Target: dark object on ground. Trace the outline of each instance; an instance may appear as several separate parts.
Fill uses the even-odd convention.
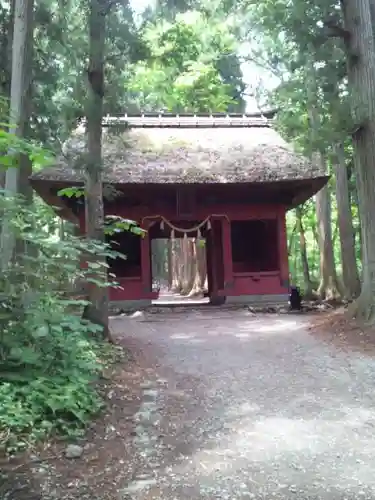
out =
[[[214,306],[221,306],[226,303],[225,302],[226,298],[221,296],[211,296],[210,299],[210,304]]]
[[[295,286],[290,287],[289,301],[290,309],[294,311],[298,311],[302,310],[302,299],[299,288]]]

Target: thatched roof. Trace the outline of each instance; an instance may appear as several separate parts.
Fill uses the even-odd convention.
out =
[[[159,117],[155,115],[104,119],[103,147],[104,182],[115,184],[196,184],[258,183],[293,180],[312,179],[325,175],[317,167],[295,152],[270,125],[269,120],[262,116],[178,116]],[[63,156],[56,165],[48,167],[32,176],[32,181],[77,183],[83,181],[86,147],[85,126],[81,124],[64,146]]]

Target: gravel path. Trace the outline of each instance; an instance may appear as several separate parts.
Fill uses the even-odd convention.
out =
[[[136,433],[134,440],[138,462],[142,464],[133,481],[123,488],[120,496],[121,500],[248,499],[375,499],[375,364],[372,358],[358,354],[341,352],[309,335],[306,327],[307,319],[297,316],[252,316],[241,311],[213,311],[194,311],[150,316],[144,320],[119,318],[112,321],[117,331],[133,331],[124,337],[124,342],[138,352],[158,374],[144,379],[142,404],[136,416]]]

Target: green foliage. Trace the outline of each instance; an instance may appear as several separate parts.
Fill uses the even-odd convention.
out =
[[[52,156],[48,154],[46,150],[26,142],[22,139],[7,131],[6,128],[10,128],[13,124],[0,123],[0,169],[5,170],[11,167],[18,167],[19,161],[19,155],[22,154],[27,155],[31,160],[37,169],[41,168],[49,164],[51,161]]]
[[[91,266],[100,266],[99,272],[95,268],[95,281],[101,286],[107,286],[106,265],[101,262],[109,257],[123,256],[110,250],[108,246],[94,242],[90,243],[73,236],[62,240],[49,232],[50,222],[55,216],[52,210],[46,206],[41,210],[39,205],[28,205],[21,199],[9,198],[3,195],[0,199],[0,211],[11,219],[11,227],[19,241],[24,241],[27,251],[4,270],[1,280],[0,311],[0,395],[2,402],[0,409],[0,446],[10,451],[24,447],[31,442],[53,432],[62,432],[71,435],[83,428],[93,414],[101,408],[101,401],[93,384],[101,370],[99,345],[101,328],[81,319],[77,313],[87,302],[71,298],[76,280],[89,281],[91,267],[80,269],[80,258],[83,252],[94,255],[98,260],[90,262]]]
[[[132,75],[127,87],[139,101],[142,109],[146,111],[203,112],[225,111],[233,105],[241,106],[241,76],[238,71],[236,75],[231,74],[227,62],[228,58],[235,64],[236,41],[227,23],[223,22],[213,24],[203,13],[196,11],[189,11],[183,14],[177,14],[173,21],[159,20],[147,23],[143,30],[142,38],[149,51],[149,57],[134,66]]]
[[[338,144],[344,145],[347,166],[352,160],[351,133],[354,127],[349,104],[350,95],[347,78],[346,49],[343,39],[333,35],[325,24],[328,19],[336,26],[342,25],[340,4],[321,0],[296,1],[280,0],[276,2],[269,0],[243,0],[236,8],[241,10],[246,20],[247,35],[250,39],[248,58],[277,78],[279,82],[272,88],[260,90],[266,105],[278,109],[276,126],[283,137],[308,157],[318,151],[325,161],[327,173],[333,174],[338,167],[333,151]],[[317,240],[318,223],[315,211],[314,201],[310,200],[302,209],[302,221],[305,231],[308,269],[315,289],[319,283],[320,275],[320,256]],[[287,222],[290,269],[294,279],[303,289],[304,285],[300,235],[296,227],[296,215],[294,211],[288,214]],[[349,196],[352,201],[353,223],[356,241],[357,268],[361,268],[359,233],[358,203],[353,203],[357,196],[353,173],[349,171]],[[332,238],[335,262],[339,263],[341,259],[340,242],[337,220],[337,209],[335,197],[331,196],[331,208]],[[334,193],[335,183],[333,178],[329,184],[330,195]]]
[[[140,227],[139,227],[138,223],[132,220],[123,218],[123,217],[115,215],[106,215],[105,218],[105,224],[104,231],[106,235],[112,235],[116,233],[120,233],[126,231],[128,231],[139,236],[144,237],[146,233],[146,231]]]
[[[157,5],[155,10],[149,9],[139,28],[128,2],[113,2],[107,14],[106,66],[106,78],[104,102],[104,113],[113,114],[166,109],[176,111],[244,111],[244,89],[235,33],[224,9],[214,12],[206,1],[206,7],[197,2],[173,2],[173,8],[167,3]],[[71,0],[64,2],[57,0],[35,0],[35,15],[33,69],[33,88],[31,124],[31,137],[36,143],[59,153],[62,145],[76,125],[78,120],[84,116],[87,90],[86,67],[88,54],[87,3],[80,0]],[[10,68],[11,12],[9,0],[3,0],[0,6],[0,45],[4,56],[0,64],[0,94],[9,98],[10,82]],[[8,101],[0,101],[0,116],[6,116],[8,109]],[[167,60],[168,47],[174,43],[173,55],[175,59]],[[186,58],[185,67],[175,67],[175,61]],[[161,46],[167,50],[164,58],[158,56]],[[185,12],[185,17],[178,17],[180,12]],[[157,39],[156,44],[151,40],[154,35]],[[191,10],[199,6],[200,12]]]
[[[80,283],[93,283],[102,287],[116,286],[115,276],[108,274],[107,259],[112,258],[126,258],[123,254],[112,250],[109,245],[70,235],[61,238],[54,210],[36,198],[33,203],[21,197],[10,197],[3,190],[0,194],[0,219],[9,221],[9,230],[16,236],[16,256],[3,271],[0,280],[0,396],[2,403],[0,407],[0,448],[8,452],[15,452],[48,435],[58,432],[72,437],[81,432],[92,417],[103,406],[95,385],[102,368],[102,353],[104,347],[101,336],[102,328],[82,319],[80,313],[88,301],[77,298],[75,290]],[[5,168],[9,167],[8,150],[15,159],[20,152],[28,155],[40,165],[49,159],[44,152],[7,132],[0,131],[2,150],[0,164]],[[127,229],[141,236],[145,233],[133,221],[109,215],[106,220],[105,233],[110,235]],[[81,189],[72,188],[64,190],[63,194],[68,197],[84,195]],[[82,254],[88,257],[87,267],[83,268],[80,264]]]
[[[206,240],[203,238],[198,238],[197,240],[197,244],[199,248],[205,248],[206,246]]]
[[[268,60],[268,69],[280,78],[280,84],[274,89],[270,89],[267,96],[270,104],[280,109],[278,121],[281,130],[288,139],[297,143],[300,149],[309,155],[313,151],[326,151],[336,142],[345,140],[352,125],[348,102],[345,53],[343,41],[339,38],[329,37],[322,23],[335,15],[339,16],[337,5],[328,2],[298,0],[291,5],[287,0],[273,2],[263,0],[259,2],[247,2],[247,14],[257,28],[256,32],[261,41],[253,52],[253,60]],[[319,118],[319,123],[312,124],[309,114],[310,109],[315,109]]]
[[[320,253],[317,238],[317,223],[314,202],[310,200],[302,206],[302,221],[305,233],[305,237],[307,250],[307,256],[311,282],[316,290],[318,288],[320,276]],[[286,221],[288,238],[289,262],[289,268],[294,284],[297,284],[304,293],[305,282],[304,281],[302,263],[300,245],[300,234],[297,230],[297,223],[295,210],[288,212]],[[335,253],[337,256],[338,248],[335,246]]]

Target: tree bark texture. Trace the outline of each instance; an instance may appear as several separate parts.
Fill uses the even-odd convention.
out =
[[[170,278],[171,288],[174,293],[178,293],[184,296],[193,296],[202,295],[207,281],[206,250],[202,245],[198,244],[196,238],[180,238],[171,243],[171,250],[172,272]]]
[[[189,295],[193,287],[196,274],[196,261],[194,257],[194,241],[190,238],[182,238],[180,241],[180,252],[182,263],[181,268],[183,271],[181,278],[181,289],[180,293],[185,296]]]
[[[172,263],[172,286],[171,288],[174,293],[180,293],[181,289],[181,271],[180,250],[179,252],[180,246],[180,239],[173,239],[171,242],[171,247],[172,253],[171,257]]]
[[[318,225],[318,231],[320,255],[320,265],[321,281],[317,292],[320,297],[327,300],[336,300],[340,298],[340,291],[337,279],[332,241],[331,210],[330,196],[328,186],[326,185],[316,194],[316,210]]]
[[[297,223],[296,227],[299,234],[300,250],[301,260],[304,282],[304,296],[306,300],[313,298],[313,286],[311,281],[307,253],[305,232],[302,219],[302,209],[300,206],[296,208],[296,219]]]
[[[88,80],[87,121],[87,148],[85,194],[86,194],[85,212],[86,224],[86,235],[88,239],[99,241],[105,241],[104,229],[103,185],[102,176],[102,128],[104,85],[104,70],[106,18],[103,3],[99,0],[91,0],[89,18],[89,53]],[[98,286],[93,283],[88,283],[88,298],[90,305],[85,312],[85,317],[93,322],[101,325],[104,329],[103,333],[104,337],[109,337],[108,314],[108,288]]]
[[[348,78],[351,95],[352,114],[355,127],[353,134],[354,162],[357,183],[362,234],[363,249],[363,281],[360,295],[351,311],[353,315],[360,319],[371,323],[375,323],[375,178],[375,49],[371,10],[375,0],[341,0],[345,27],[350,34],[346,45],[348,68]]]
[[[334,257],[332,238],[331,208],[329,188],[327,185],[316,194],[316,208],[318,227],[318,240],[320,252],[320,284],[318,290],[318,295],[322,298],[330,300],[337,300],[340,296],[340,291],[337,279]],[[322,149],[317,146],[319,136],[320,118],[316,104],[317,87],[316,82],[316,77],[312,61],[309,57],[307,69],[308,114],[310,123],[310,129],[312,149],[312,161],[317,163],[322,174],[326,173],[326,165]]]
[[[30,115],[30,109],[32,60],[33,34],[33,16],[34,0],[15,0],[14,7],[14,19],[12,49],[12,67],[10,97],[10,132],[21,138],[25,138],[27,134]],[[23,155],[19,155],[17,168],[10,168],[6,171],[4,188],[10,195],[23,194],[30,194],[28,178],[31,172],[31,162]],[[11,263],[16,247],[16,241],[14,235],[10,229],[10,222],[4,217],[1,235],[1,262],[3,270]]]
[[[350,203],[349,191],[348,174],[345,159],[345,152],[342,144],[336,144],[334,149],[337,162],[335,172],[336,184],[337,213],[340,239],[342,270],[342,274],[346,298],[351,299],[359,296],[361,287],[359,278],[355,252],[355,239],[352,214]]]
[[[172,291],[173,283],[173,249],[172,244],[173,244],[171,239],[169,239],[167,245],[167,262],[168,282],[168,289]]]
[[[207,265],[206,246],[199,239],[195,239],[197,266],[198,287],[200,292],[203,293],[207,286]]]
[[[361,283],[362,279],[362,273],[363,251],[362,231],[361,226],[361,218],[359,208],[359,206],[358,189],[355,181],[354,185],[355,183],[354,189],[352,188],[350,201],[351,205],[355,205],[358,208],[357,217],[358,224],[355,231],[355,242],[358,238],[359,252],[359,259],[361,264],[360,281]]]
[[[193,284],[188,296],[195,297],[202,297],[205,289],[207,273],[206,264],[206,254],[204,244],[203,246],[198,238],[194,238],[192,241],[193,245],[193,249],[192,256],[195,273]]]

